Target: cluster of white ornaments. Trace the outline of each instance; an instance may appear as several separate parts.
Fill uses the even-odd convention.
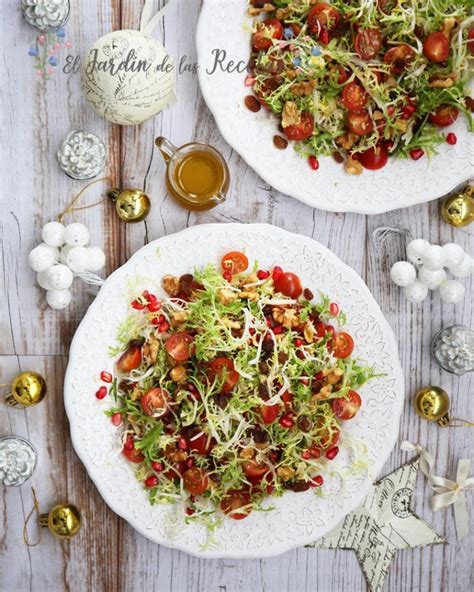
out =
[[[97,246],[87,246],[89,242],[89,231],[83,224],[73,223],[66,226],[58,222],[54,221],[46,224],[42,230],[42,238],[43,242],[31,251],[28,258],[29,264],[33,271],[37,272],[37,281],[40,286],[47,291],[46,298],[48,304],[52,309],[61,310],[67,308],[72,300],[71,288],[75,276],[85,273],[96,272],[104,267],[106,260],[104,252]]]
[[[408,261],[398,261],[391,268],[390,275],[393,282],[403,288],[403,294],[411,302],[420,304],[427,296],[429,291],[439,290],[442,301],[448,304],[456,304],[464,298],[465,289],[462,283],[453,279],[448,279],[447,270],[456,278],[465,278],[474,273],[474,258],[464,252],[462,247],[454,243],[448,243],[443,246],[433,245],[423,239],[415,239],[407,245],[407,255]]]

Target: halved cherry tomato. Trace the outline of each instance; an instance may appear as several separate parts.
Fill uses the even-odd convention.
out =
[[[137,368],[141,365],[142,359],[142,343],[135,341],[131,341],[128,346],[127,350],[123,353],[119,359],[116,364],[116,369],[121,373],[128,373]]]
[[[233,251],[228,253],[222,258],[221,265],[224,272],[229,272],[232,274],[238,274],[243,272],[247,269],[249,265],[249,261],[245,254],[235,251]]]
[[[185,488],[193,495],[200,495],[204,493],[209,487],[209,479],[205,471],[197,467],[194,467],[184,472],[183,477],[182,475]]]
[[[261,464],[253,460],[249,460],[244,462],[242,466],[244,472],[247,476],[254,477],[260,477],[264,475],[268,470],[268,466],[265,464]]]
[[[300,141],[304,140],[308,138],[313,134],[314,128],[314,116],[309,113],[303,112],[301,115],[301,119],[300,123],[288,126],[284,128],[284,132],[288,139],[295,141]]]
[[[352,337],[348,333],[344,332],[339,332],[336,336],[334,340],[334,356],[341,359],[346,358],[350,356],[354,349],[354,341]]]
[[[457,108],[451,105],[443,104],[437,108],[435,112],[429,115],[429,121],[434,124],[439,126],[444,127],[448,126],[455,122],[458,116],[459,112]]]
[[[446,61],[449,56],[449,39],[441,32],[433,32],[426,38],[423,44],[423,52],[426,58],[433,62],[438,63]]]
[[[336,28],[340,20],[340,14],[338,10],[329,4],[321,2],[315,5],[308,14],[307,19],[308,28],[312,34],[319,34],[323,28],[324,30],[330,31]]]
[[[183,362],[191,358],[195,350],[194,338],[186,332],[179,333],[175,333],[168,338],[165,344],[165,348],[168,354],[176,361]]]
[[[385,146],[381,144],[367,150],[358,154],[358,160],[364,168],[371,170],[377,170],[383,168],[387,164],[388,160],[388,154],[387,150]]]
[[[350,132],[360,136],[366,135],[370,133],[374,130],[374,124],[369,114],[365,109],[359,113],[349,112],[347,118],[347,128]]]
[[[354,391],[349,391],[347,398],[343,397],[332,399],[331,404],[332,409],[334,413],[339,419],[346,420],[352,419],[357,413],[361,406],[362,402],[360,395]]]
[[[273,405],[261,405],[259,412],[262,418],[263,422],[267,425],[272,424],[277,418],[280,412],[280,406],[277,404]]]
[[[222,500],[220,506],[223,512],[233,519],[238,520],[246,518],[251,512],[250,504],[250,496],[248,492],[244,490],[229,490],[226,495]]]
[[[233,361],[227,358],[219,357],[209,362],[209,371],[210,379],[218,378],[220,380],[224,379],[224,382],[222,386],[221,392],[226,393],[230,393],[240,378],[239,372],[235,371]]]
[[[281,401],[283,402],[286,409],[289,409],[292,405],[294,399],[294,395],[289,391],[285,391],[281,396]]]
[[[170,395],[165,389],[157,388],[152,388],[143,395],[140,402],[144,413],[148,416],[156,418],[165,416],[169,411],[169,406],[168,406]]]
[[[302,294],[303,290],[300,279],[296,274],[289,272],[285,272],[278,277],[274,282],[275,287],[276,291],[292,299],[296,299]]]
[[[133,435],[129,434],[124,445],[122,452],[125,457],[131,462],[136,463],[140,463],[144,461],[145,457],[142,452],[135,447]]]
[[[399,74],[403,73],[415,57],[415,52],[408,44],[401,44],[387,50],[384,56],[384,63],[392,66],[390,71],[394,74]]]
[[[371,28],[369,29],[359,29],[355,38],[354,45],[356,53],[364,60],[368,60],[376,57],[382,45],[382,34],[378,28]]]
[[[254,49],[258,51],[267,51],[273,44],[273,39],[282,39],[283,35],[283,27],[281,22],[278,19],[274,18],[265,20],[262,24],[262,26],[253,36],[252,44]]]
[[[350,111],[356,113],[361,113],[364,109],[367,103],[368,99],[368,95],[364,89],[358,84],[354,82],[350,82],[344,86],[341,97],[341,101],[344,106]]]
[[[201,455],[208,455],[212,447],[211,438],[204,433],[203,433],[198,437],[193,439],[192,436],[188,441],[188,445],[189,449],[194,451]]]

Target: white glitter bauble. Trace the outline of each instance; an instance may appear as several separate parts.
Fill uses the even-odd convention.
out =
[[[466,254],[461,264],[456,266],[450,266],[449,271],[456,277],[460,278],[464,278],[468,277],[473,273],[473,269],[474,259],[470,255]]]
[[[106,262],[106,257],[104,251],[100,248],[96,246],[88,247],[89,255],[89,265],[88,270],[92,272],[96,272],[100,270],[105,266]]]
[[[443,269],[446,265],[446,254],[442,246],[434,245],[430,245],[428,249],[424,253],[422,257],[422,263],[426,268],[434,271]]]
[[[428,293],[428,288],[417,279],[412,283],[412,284],[403,288],[403,294],[410,302],[415,303],[419,303],[423,301],[426,297]]]
[[[429,290],[437,290],[442,283],[447,279],[447,275],[444,269],[434,271],[429,269],[422,265],[418,272],[418,277],[421,283],[425,285]]]
[[[414,266],[410,263],[405,261],[397,261],[392,267],[390,272],[390,276],[393,282],[398,286],[403,287],[411,285],[415,281],[416,277],[416,270]]]
[[[459,245],[455,243],[448,243],[443,246],[443,250],[445,251],[446,259],[446,266],[450,267],[453,266],[457,266],[461,264],[465,257],[465,252],[463,248]]]
[[[407,257],[410,262],[416,265],[422,264],[422,256],[427,250],[430,246],[429,242],[423,239],[415,239],[408,244],[407,249]]]
[[[89,232],[86,226],[82,224],[78,223],[72,223],[66,227],[64,236],[66,244],[75,247],[83,247],[87,245],[89,241]]]
[[[70,290],[53,290],[47,291],[46,296],[46,301],[50,307],[56,310],[62,310],[68,307],[72,299],[72,295]]]
[[[49,284],[51,290],[65,290],[69,288],[72,284],[73,280],[73,276],[72,272],[69,267],[63,264],[56,264],[47,271],[45,276],[46,280]]]
[[[70,250],[67,256],[66,262],[69,268],[74,272],[78,273],[82,273],[88,270],[90,262],[89,249],[85,247],[75,247]]]
[[[48,270],[45,271],[37,273],[37,282],[40,287],[46,290],[50,290],[53,288],[50,284],[48,276]]]
[[[40,272],[46,271],[54,265],[58,258],[58,250],[43,243],[42,243],[31,251],[28,256],[28,261],[30,266],[33,271]]]
[[[62,264],[67,264],[67,257],[69,253],[72,249],[77,247],[75,247],[70,245],[64,245],[60,250],[59,258],[59,262],[64,263]]]
[[[53,221],[44,225],[42,232],[42,241],[49,246],[56,247],[60,247],[64,244],[65,240],[65,226],[57,221]]]
[[[463,285],[459,282],[455,280],[446,280],[440,287],[440,296],[443,302],[449,304],[455,304],[461,301],[464,297],[465,293],[465,289]]]

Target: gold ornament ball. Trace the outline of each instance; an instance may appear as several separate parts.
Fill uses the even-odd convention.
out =
[[[39,373],[28,371],[20,374],[13,380],[11,394],[7,399],[7,402],[14,405],[19,404],[26,406],[34,406],[41,402],[45,396],[47,391],[46,383],[44,379]]]
[[[435,386],[429,386],[422,389],[416,394],[414,404],[416,410],[421,417],[429,421],[433,421],[448,420],[448,414],[450,406],[450,400],[448,394],[442,388]]]
[[[473,196],[474,190],[474,186],[468,186],[459,194],[449,197],[442,203],[441,212],[443,219],[448,223],[455,227],[462,227],[467,225],[474,221],[474,200]]]
[[[119,217],[126,223],[137,223],[143,221],[148,215],[150,211],[151,205],[150,199],[145,193],[140,190],[136,189],[118,190],[120,189],[110,189],[107,194],[110,199],[115,203],[116,211]]]
[[[82,525],[80,510],[75,506],[71,504],[58,504],[49,513],[40,515],[39,520],[39,524],[42,526],[47,526],[51,533],[56,537],[60,539],[70,539],[78,533]]]

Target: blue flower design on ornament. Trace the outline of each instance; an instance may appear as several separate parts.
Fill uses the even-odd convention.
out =
[[[38,34],[28,51],[29,56],[35,58],[34,65],[37,75],[45,80],[49,80],[56,71],[60,61],[59,55],[62,49],[69,49],[73,46],[70,41],[66,41],[66,29],[63,27],[56,31]]]

